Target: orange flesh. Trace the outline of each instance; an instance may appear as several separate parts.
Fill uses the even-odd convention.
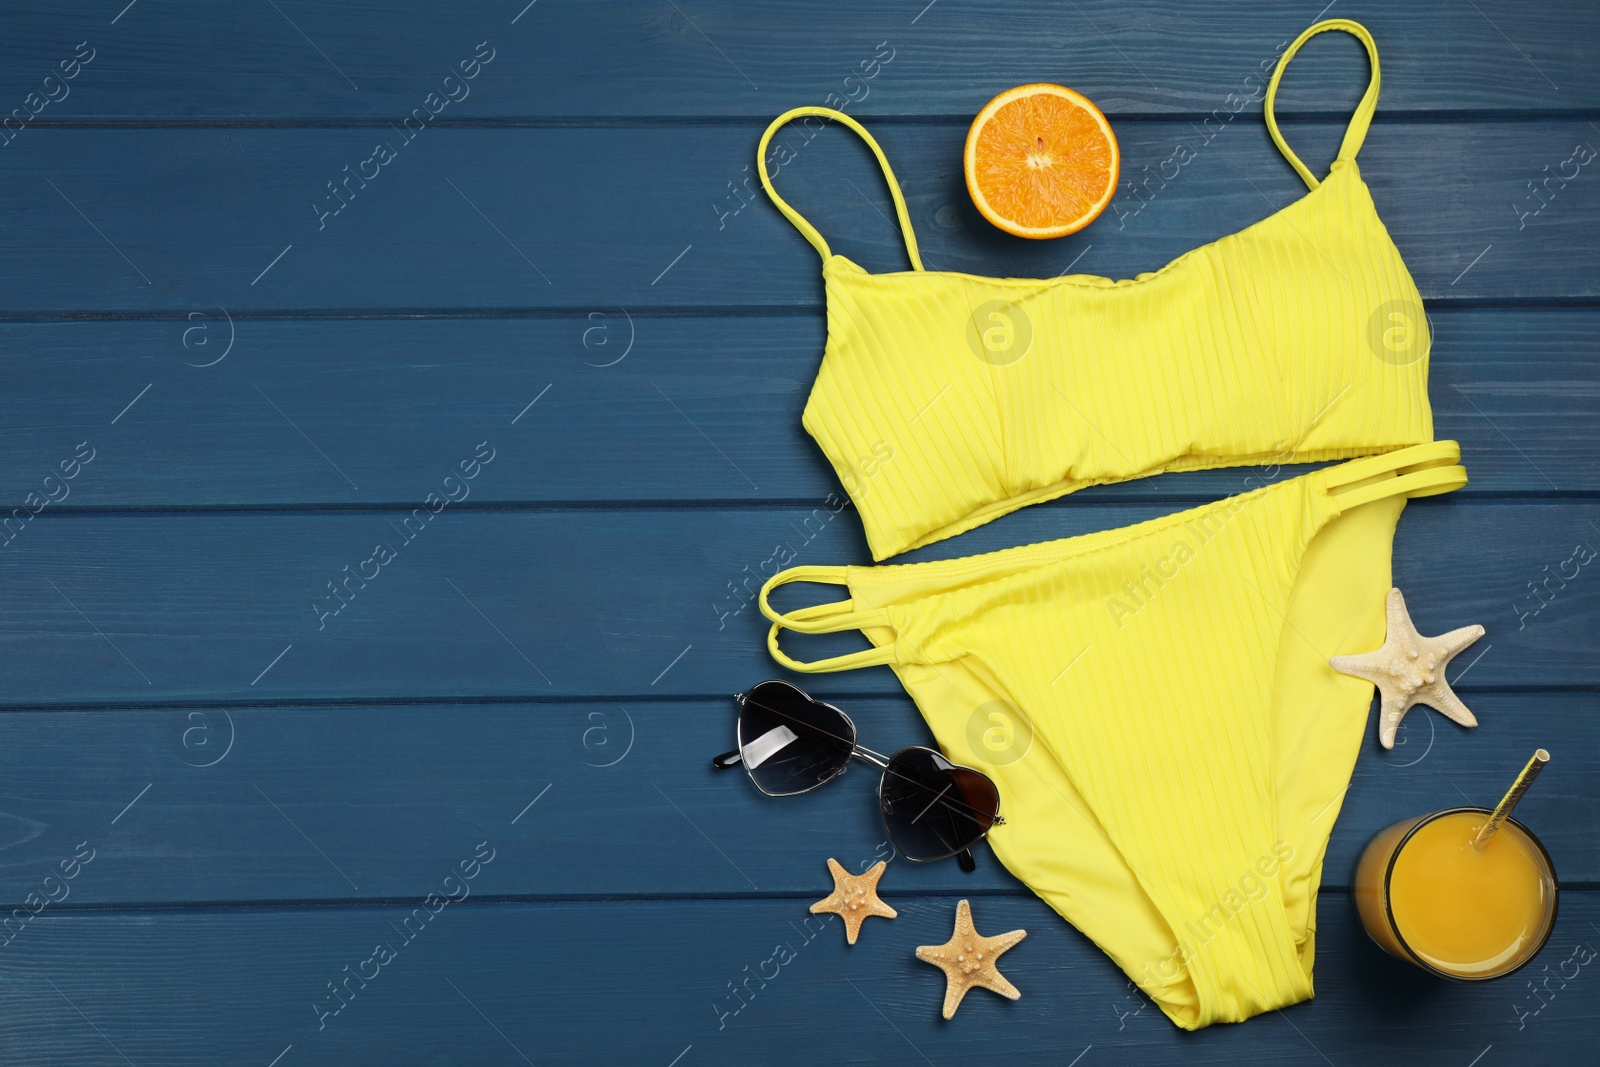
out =
[[[1487,815],[1465,812],[1440,817],[1420,828],[1405,845],[1394,865],[1390,886],[1390,902],[1396,926],[1412,950],[1431,965],[1450,973],[1472,978],[1513,968],[1538,944],[1550,919],[1551,899],[1547,883],[1548,871],[1536,846],[1512,824],[1506,822],[1482,850],[1473,849],[1470,840]]]
[[[1108,134],[1094,115],[1067,98],[1041,93],[1015,99],[999,107],[978,131],[974,182],[991,209],[1004,219],[1029,230],[1066,226],[1097,210],[1115,179],[1114,153]]]

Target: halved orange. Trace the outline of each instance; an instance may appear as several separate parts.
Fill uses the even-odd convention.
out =
[[[1108,121],[1095,105],[1079,93],[1059,85],[1038,82],[1010,89],[991,100],[974,119],[965,144],[964,169],[969,194],[980,213],[997,227],[1020,237],[1040,239],[1067,235],[1085,227],[1105,209],[1116,191],[1120,168],[1120,149]]]

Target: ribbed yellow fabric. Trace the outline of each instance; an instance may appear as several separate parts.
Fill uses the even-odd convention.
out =
[[[1245,1018],[1311,997],[1316,895],[1325,847],[1354,765],[1371,699],[1372,684],[1332,671],[1328,656],[1381,644],[1393,531],[1407,497],[1449,492],[1467,481],[1455,442],[1445,441],[1361,459],[1132,527],[953,560],[903,565],[793,568],[770,579],[760,597],[774,657],[797,671],[832,671],[878,663],[891,664],[950,758],[989,772],[999,786],[1006,823],[988,836],[1007,868],[1094,941],[1179,1025],[1188,1029]],[[778,646],[781,628],[812,632],[861,629],[873,648],[813,663],[794,660]],[[781,614],[768,601],[773,588],[796,580],[846,585],[850,599]]]
[[[991,278],[923,269],[904,199],[884,154],[864,128],[844,114],[817,106],[794,109],[773,121],[757,148],[761,180],[774,202],[823,256],[828,331],[825,354],[802,419],[856,503],[875,560],[963,532],[1017,508],[1095,485],[1173,471],[1275,462],[1308,462],[1372,454],[1433,439],[1426,387],[1430,338],[1419,293],[1376,211],[1355,161],[1376,105],[1380,79],[1376,45],[1360,24],[1336,18],[1313,25],[1285,52],[1269,86],[1264,109],[1270,132],[1311,191],[1252,226],[1128,281],[1079,274],[1044,280]],[[829,118],[859,133],[883,166],[913,270],[875,275],[830,250],[822,236],[773,189],[767,166],[769,144],[779,127],[805,115]],[[1327,179],[1318,182],[1281,138],[1271,109],[1285,65],[1307,39],[1328,29],[1350,32],[1367,44],[1372,76]]]

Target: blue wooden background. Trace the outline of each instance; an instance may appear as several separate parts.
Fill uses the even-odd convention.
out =
[[[1595,1062],[1600,942],[1600,573],[1561,564],[1600,541],[1600,173],[1600,68],[1595,4],[1336,0],[1321,11],[1365,21],[1382,49],[1384,95],[1360,162],[1435,326],[1432,392],[1439,436],[1459,439],[1473,484],[1407,509],[1394,570],[1425,633],[1480,621],[1489,633],[1453,675],[1483,724],[1470,733],[1419,709],[1390,753],[1369,736],[1330,846],[1319,916],[1316,1000],[1242,1025],[1177,1032],[1104,957],[983,854],[977,874],[893,861],[883,888],[901,914],[847,950],[837,923],[813,936],[799,921],[828,887],[827,856],[857,867],[885,848],[867,780],[776,803],[707,764],[732,738],[732,692],[773,674],[747,588],[780,545],[808,564],[867,560],[858,522],[798,419],[824,340],[817,257],[759,194],[749,164],[765,121],[795,104],[841,104],[873,128],[899,171],[929,266],[995,274],[1132,276],[1267,215],[1304,191],[1249,105],[1206,143],[1200,125],[1309,22],[1322,4],[944,0],[376,3],[103,1],[8,4],[0,24],[0,248],[0,505],[19,510],[0,547],[0,902],[13,911],[0,945],[0,1064],[335,1064],[1180,1063],[1480,1064]],[[1521,811],[1552,851],[1564,884],[1559,925],[1542,957],[1516,978],[1473,988],[1439,983],[1380,955],[1352,919],[1347,885],[1358,848],[1383,824],[1442,805],[1492,802],[1536,745],[1556,757]],[[1199,151],[1178,175],[1061,242],[1021,243],[982,223],[966,200],[958,155],[969,117],[999,89],[1039,79],[1075,86],[1116,124],[1128,181],[1158,172],[1180,143]],[[784,169],[785,190],[842,252],[878,271],[904,263],[882,184],[860,144],[831,129]],[[1251,471],[1231,469],[1096,489],[1009,517],[914,558],[935,558],[1121,525],[1238,490]],[[1287,136],[1315,171],[1330,157],[1367,76],[1355,41],[1324,36],[1301,55],[1279,100]],[[1003,963],[1023,1000],[972,994],[951,1023],[936,1017],[944,980],[911,947],[946,939],[957,898],[972,898],[980,929],[1031,931]],[[916,711],[881,668],[808,683],[847,705],[879,749],[928,740]],[[339,600],[328,593],[384,540],[397,548],[376,577]],[[383,140],[393,156],[334,196]]]

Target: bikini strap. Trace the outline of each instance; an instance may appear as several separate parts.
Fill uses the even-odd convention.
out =
[[[779,633],[784,629],[813,634],[828,633],[860,628],[868,624],[883,625],[883,614],[875,609],[855,610],[853,599],[813,605],[788,613],[779,612],[770,605],[769,596],[773,589],[799,580],[822,584],[847,585],[846,568],[841,566],[801,566],[788,569],[774,576],[763,585],[758,600],[761,613],[773,623],[768,636],[768,649],[777,662],[793,670],[809,673],[830,672],[890,663],[895,660],[895,650],[892,644],[814,661],[797,661],[785,654],[779,647]]]
[[[1323,471],[1324,487],[1342,512],[1376,500],[1399,495],[1414,498],[1450,492],[1468,483],[1466,469],[1459,464],[1459,445],[1453,441],[1436,441],[1346,463]],[[1395,475],[1364,485],[1356,484],[1385,474]]]
[[[901,190],[886,156],[874,138],[854,119],[839,111],[819,106],[807,106],[793,109],[777,117],[767,128],[760,141],[757,154],[759,175],[765,190],[778,208],[826,260],[831,254],[827,242],[814,227],[776,192],[770,178],[767,161],[769,143],[780,128],[797,118],[816,116],[839,122],[859,135],[879,161],[894,203],[911,265],[915,271],[924,271],[912,225]]]
[[[1365,46],[1370,59],[1371,74],[1369,84],[1349,124],[1337,156],[1337,160],[1354,160],[1364,140],[1375,111],[1380,87],[1380,64],[1375,43],[1369,31],[1360,23],[1343,18],[1326,20],[1310,26],[1289,46],[1280,59],[1267,89],[1264,105],[1266,123],[1272,138],[1286,158],[1311,189],[1316,189],[1320,183],[1286,143],[1279,129],[1274,112],[1275,97],[1283,74],[1290,60],[1307,41],[1318,34],[1332,30],[1342,30],[1358,38]]]

